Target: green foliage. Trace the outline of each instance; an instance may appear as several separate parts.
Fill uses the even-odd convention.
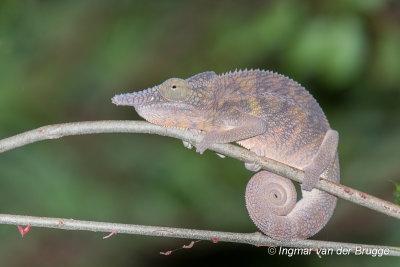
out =
[[[292,44],[292,47],[287,55],[287,60],[293,70],[306,77],[314,75],[319,76],[336,88],[342,88],[351,83],[357,78],[365,63],[366,44],[363,26],[360,20],[353,16],[337,16],[333,17],[323,16],[310,21],[304,26],[303,33],[296,38]]]
[[[393,195],[395,198],[395,203],[398,205],[400,205],[400,183],[397,183],[393,181],[391,181],[395,186],[395,190],[393,191]]]

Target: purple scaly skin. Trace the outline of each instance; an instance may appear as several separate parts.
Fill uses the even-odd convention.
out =
[[[267,157],[304,170],[305,174],[302,186],[302,198],[296,203],[297,198],[295,188],[291,181],[286,178],[264,171],[259,172],[252,177],[247,186],[245,196],[247,209],[252,220],[262,232],[274,239],[291,241],[309,238],[321,230],[330,219],[336,204],[336,197],[314,188],[321,175],[327,179],[338,183],[340,179],[337,150],[338,140],[338,133],[331,129],[322,110],[316,101],[301,85],[282,75],[267,71],[255,70],[243,70],[218,75],[211,71],[198,74],[187,79],[172,78],[159,85],[140,92],[117,95],[113,97],[112,102],[117,105],[133,106],[139,115],[151,123],[168,127],[176,127],[206,134],[197,147],[197,152],[202,153],[214,143],[223,143],[236,142],[260,156]],[[258,165],[245,163],[246,168],[253,171],[260,170]]]

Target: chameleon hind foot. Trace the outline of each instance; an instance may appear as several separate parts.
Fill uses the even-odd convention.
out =
[[[303,182],[301,186],[302,190],[311,191],[315,186],[319,179],[321,175],[333,162],[335,158],[337,152],[338,140],[338,132],[334,130],[330,129],[326,133],[317,153],[312,160],[310,164],[303,168],[304,173],[304,177]]]
[[[245,168],[251,171],[256,172],[260,170],[261,168],[261,166],[254,163],[245,163]],[[264,157],[265,155],[265,151],[259,147],[254,147],[249,150],[253,152],[256,154],[256,155]]]

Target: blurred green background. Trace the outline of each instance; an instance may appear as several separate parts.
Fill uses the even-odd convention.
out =
[[[235,69],[256,68],[272,70],[287,75],[304,85],[316,98],[326,113],[332,128],[340,132],[339,147],[342,183],[390,201],[394,187],[389,181],[400,181],[400,1],[370,0],[307,1],[215,1],[211,0],[195,1],[43,1],[1,0],[0,5],[0,139],[48,124],[77,121],[113,119],[140,119],[132,108],[114,106],[109,99],[115,94],[145,89],[172,77],[185,78],[210,69],[220,73]],[[0,155],[0,213],[41,216],[239,232],[257,232],[247,213],[244,201],[245,186],[252,173],[246,170],[241,162],[230,159],[221,159],[211,152],[200,155],[184,148],[180,141],[171,138],[136,134],[106,134],[72,137],[29,145]],[[289,258],[268,255],[266,248],[239,244],[199,242],[191,250],[180,250],[167,257],[158,254],[187,244],[190,240],[120,235],[102,241],[102,233],[67,231],[33,228],[22,240],[16,226],[0,225],[0,266],[73,266],[234,265],[249,265],[284,264]],[[400,237],[397,220],[339,199],[334,217],[314,239],[399,246]],[[320,259],[314,256],[293,257],[299,264],[318,266],[336,266],[350,262],[372,267],[378,261],[394,267],[398,259],[354,256],[331,256]]]

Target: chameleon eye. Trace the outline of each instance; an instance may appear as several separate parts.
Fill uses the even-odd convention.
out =
[[[185,81],[185,80],[174,78],[168,80],[158,88],[161,95],[165,98],[169,100],[176,101],[184,101],[191,95],[192,89],[192,85]]]

